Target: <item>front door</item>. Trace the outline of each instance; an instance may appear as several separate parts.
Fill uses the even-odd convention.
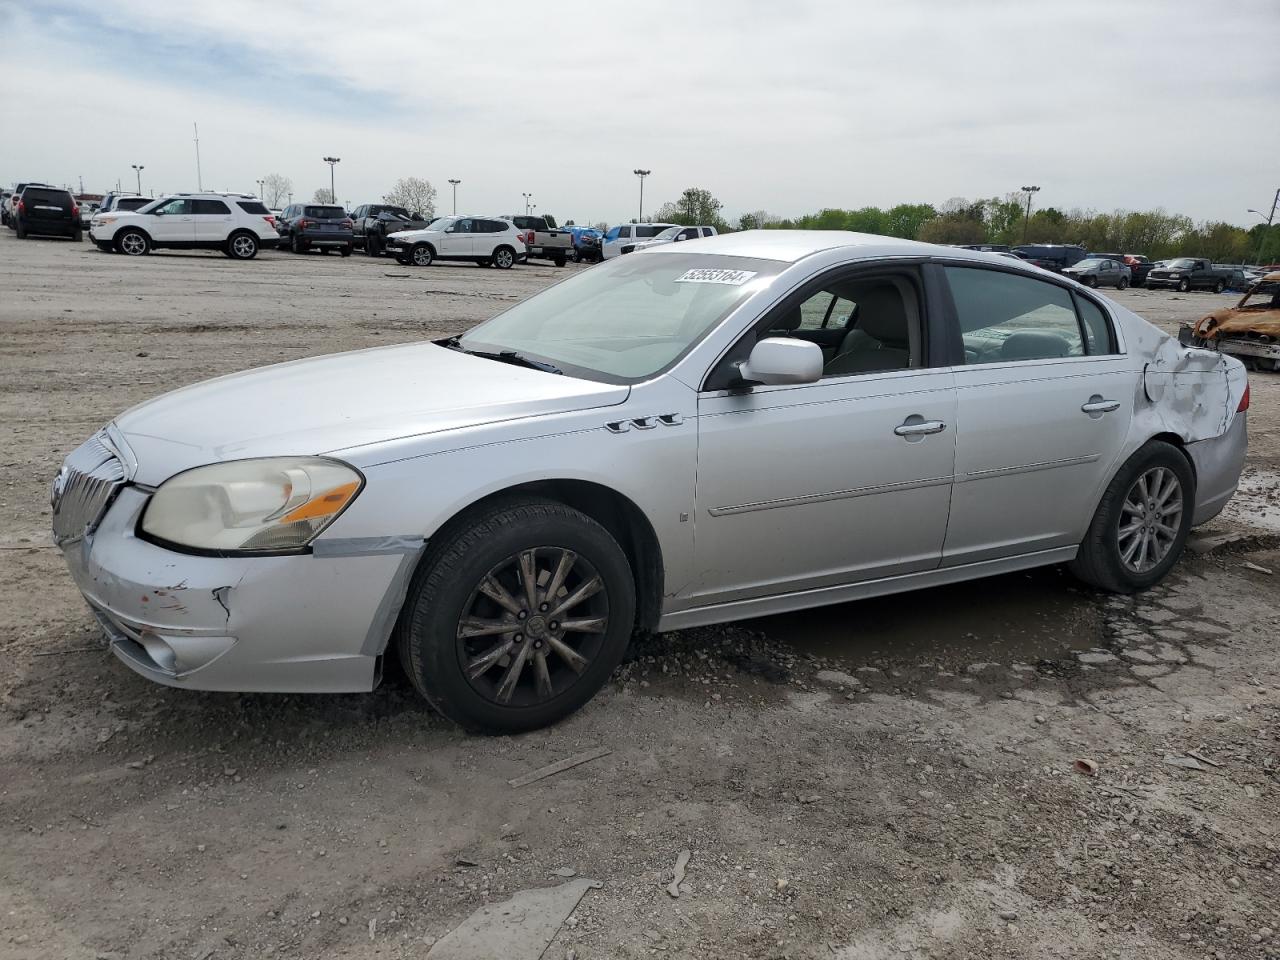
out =
[[[440,242],[440,256],[445,257],[469,257],[474,255],[475,241],[473,230],[476,221],[469,218],[463,218],[454,222],[442,236]]]
[[[763,336],[802,336],[818,316],[830,322],[833,299],[841,316],[840,342],[828,348],[823,379],[811,384],[702,391],[698,406],[699,451],[695,539],[696,575],[684,598],[698,606],[824,587],[936,568],[940,560],[949,507],[955,443],[956,394],[951,371],[923,366],[923,297],[916,273],[902,268],[887,276],[837,275],[816,281],[780,306],[748,335],[752,343]]]
[[[964,344],[965,365],[954,368],[958,399],[955,483],[943,565],[955,565],[1079,544],[1103,489],[1114,472],[1132,414],[1137,377],[1126,357],[1117,354],[1114,334],[1101,308],[1092,300],[1055,283],[1020,274],[973,267],[947,266],[945,270]]]
[[[153,240],[159,243],[189,243],[196,241],[196,230],[191,198],[174,198],[153,211],[147,226]]]

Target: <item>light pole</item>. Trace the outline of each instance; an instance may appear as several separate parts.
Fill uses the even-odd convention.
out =
[[[1278,204],[1280,206],[1280,189],[1277,189],[1269,215],[1266,218],[1266,229],[1261,236],[1255,258],[1261,265],[1262,252],[1268,239],[1275,216]],[[1251,208],[1247,211],[1262,217],[1261,212]]]
[[[643,196],[644,180],[651,172],[651,170],[645,169],[636,169],[632,171],[639,179],[640,183],[639,198],[639,222],[643,222]]]
[[[1026,211],[1024,217],[1023,243],[1027,243],[1027,235],[1033,194],[1041,189],[1039,186],[1031,185],[1033,186],[1021,186],[1021,191],[1026,193]]]
[[[532,195],[531,193],[522,193],[525,203],[525,214],[528,215],[530,211],[530,207]]]
[[[265,191],[265,180],[260,178],[256,181],[259,187],[259,199],[263,199],[263,195]]]
[[[340,158],[328,156],[323,158],[323,161],[329,164],[331,169],[331,182],[330,203],[336,203],[336,190],[334,184],[334,169],[337,163],[340,162]]]
[[[457,196],[457,186],[461,183],[461,179],[450,178],[448,181],[452,187],[452,212],[455,216],[457,212],[456,198]]]
[[[140,178],[142,170],[145,168],[144,165],[135,164],[131,164],[131,166],[135,171],[137,179],[137,191],[138,195],[142,195]]]

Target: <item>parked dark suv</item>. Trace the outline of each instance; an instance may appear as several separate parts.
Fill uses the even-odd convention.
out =
[[[1055,272],[1060,272],[1086,258],[1087,254],[1084,248],[1077,245],[1033,244],[1013,247],[1012,252],[1040,267]]]
[[[342,206],[318,204],[292,204],[285,208],[277,221],[277,228],[281,237],[280,246],[289,248],[296,253],[304,253],[316,248],[322,252],[332,249],[339,251],[343,257],[351,255],[354,246],[353,221]]]
[[[14,205],[13,218],[18,238],[24,238],[29,235],[43,235],[66,236],[77,242],[82,241],[82,227],[79,208],[71,193],[64,189],[29,186],[22,191]]]

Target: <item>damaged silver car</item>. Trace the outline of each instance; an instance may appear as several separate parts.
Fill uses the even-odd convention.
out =
[[[193,385],[124,412],[68,457],[52,488],[54,535],[113,652],[134,671],[163,684],[211,691],[368,691],[379,683],[385,656],[399,656],[416,689],[441,712],[469,729],[510,732],[545,725],[584,705],[607,680],[635,634],[729,621],[1061,563],[1098,588],[1129,593],[1158,583],[1177,561],[1190,528],[1216,515],[1233,495],[1246,451],[1247,376],[1236,359],[1180,343],[1084,285],[1008,259],[970,251],[840,232],[753,231],[653,248],[579,272],[458,337],[302,360]]]

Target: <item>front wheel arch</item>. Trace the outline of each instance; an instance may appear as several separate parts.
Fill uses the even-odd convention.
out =
[[[590,481],[571,479],[549,479],[516,485],[492,492],[458,508],[453,515],[428,535],[428,547],[419,559],[416,570],[428,569],[435,559],[431,545],[450,542],[456,532],[496,505],[536,499],[553,501],[579,511],[604,527],[621,546],[629,561],[636,581],[636,629],[642,633],[655,632],[662,612],[665,570],[660,542],[646,514],[631,498],[610,487]]]

